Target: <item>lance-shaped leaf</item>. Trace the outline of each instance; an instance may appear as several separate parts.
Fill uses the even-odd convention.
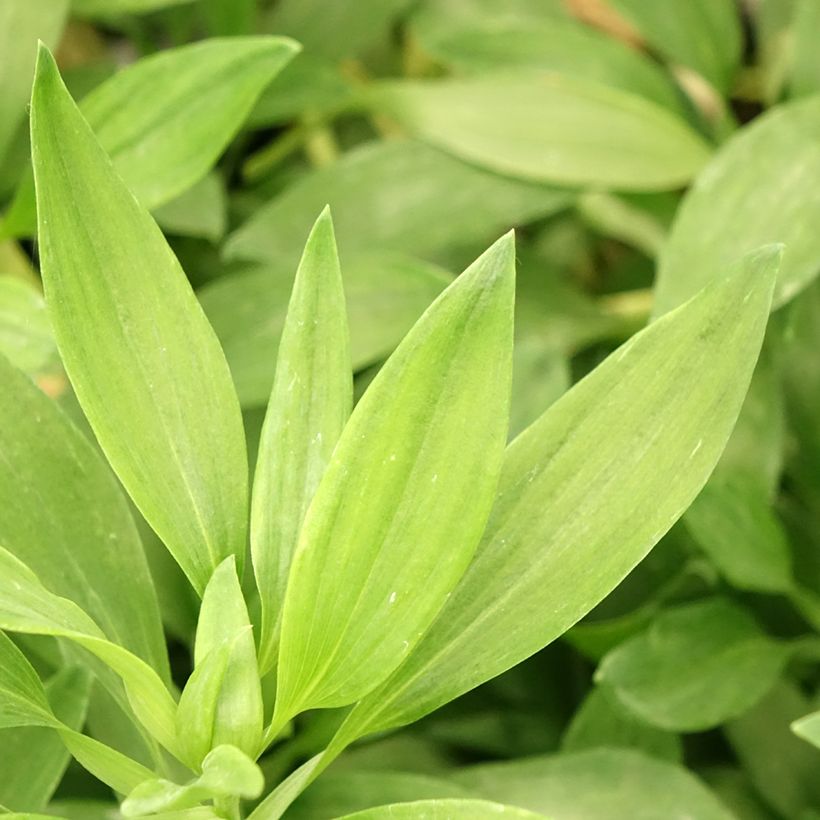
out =
[[[83,735],[61,721],[53,712],[42,683],[24,655],[4,633],[0,631],[0,669],[4,670],[0,682],[0,727],[37,727],[56,730],[74,757],[93,774],[116,790],[126,794],[140,783],[152,777],[150,770],[99,742]]]
[[[60,352],[83,409],[107,457],[147,521],[156,530],[200,594],[215,567],[228,555],[244,556],[247,526],[247,466],[241,415],[224,356],[182,270],[155,223],[122,183],[64,86],[50,53],[41,50],[32,100],[32,147],[37,188],[41,262],[46,295]]]
[[[283,37],[236,37],[211,39],[160,52],[140,60],[109,78],[82,100],[79,107],[122,179],[145,208],[152,209],[169,202],[203,179],[243,123],[265,86],[299,50],[298,43]],[[35,229],[34,189],[30,175],[21,183],[8,216],[11,232],[19,236]]]
[[[420,639],[469,563],[484,527],[495,492],[507,428],[511,372],[514,244],[510,233],[481,256],[426,312],[377,376],[352,414],[307,514],[291,570],[283,614],[275,724],[308,707],[344,705],[362,696],[394,669]]]
[[[493,512],[473,563],[421,644],[393,676],[356,706],[336,741],[340,744],[367,731],[408,723],[525,659],[563,633],[605,597],[644,556],[682,514],[708,478],[733,428],[760,349],[780,254],[777,249],[764,249],[741,262],[734,272],[673,313],[636,335],[553,405],[509,446]]]
[[[555,74],[541,74],[530,71],[433,82],[394,82],[375,87],[366,98],[371,106],[394,117],[415,136],[467,160],[503,174],[553,184],[603,186],[635,191],[675,188],[689,181],[709,159],[709,146],[685,122],[667,110],[639,96],[604,85]]]
[[[155,591],[137,530],[121,490],[102,457],[58,407],[27,378],[0,355],[0,485],[0,543],[32,570],[51,591],[74,601],[100,625],[106,636],[150,663],[164,679],[169,677],[167,654]]]
[[[99,627],[72,601],[55,595],[45,588],[34,573],[10,553],[0,546],[0,629],[26,634],[43,635],[67,638],[92,653],[121,677],[134,713],[148,731],[171,752],[175,747],[174,717],[176,705],[167,688],[154,670],[139,658],[120,646],[105,639]]]
[[[785,303],[810,282],[820,270],[820,235],[811,227],[820,220],[820,197],[817,190],[820,179],[820,96],[776,107],[726,142],[695,181],[679,209],[668,240],[661,253],[653,303],[655,316],[683,303],[713,279],[724,274],[728,263],[766,242],[782,242],[786,246],[774,298],[775,306]]]
[[[199,720],[203,722],[206,716],[212,714],[213,720],[208,732],[210,742],[206,748],[192,749],[194,755],[193,764],[197,766],[213,745],[230,744],[255,757],[258,752],[262,734],[263,708],[255,645],[247,610],[236,572],[235,558],[231,556],[222,563],[213,574],[204,595],[198,623],[194,655],[195,667],[200,668],[211,658],[221,658],[220,662],[205,677],[213,682],[203,686],[204,680],[192,690],[200,692],[202,715]],[[186,733],[189,728],[178,719],[177,724],[180,735]]]
[[[297,274],[278,351],[275,379],[261,436],[253,489],[251,521],[251,552],[261,603],[260,668],[263,673],[273,665],[276,635],[292,557],[306,511],[352,409],[352,376],[347,321],[342,281],[330,214],[327,208],[312,228]]]

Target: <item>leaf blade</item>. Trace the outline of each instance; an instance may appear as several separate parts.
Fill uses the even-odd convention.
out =
[[[214,568],[229,554],[244,558],[246,530],[247,470],[241,416],[223,354],[180,268],[156,225],[120,181],[62,83],[51,55],[42,49],[32,100],[32,144],[39,208],[41,254],[45,291],[61,354],[80,401],[108,459],[146,519],[160,535],[200,594]],[[90,308],[97,318],[94,324],[75,320]],[[115,387],[108,386],[115,373]]]

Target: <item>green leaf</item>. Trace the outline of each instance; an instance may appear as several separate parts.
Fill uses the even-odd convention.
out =
[[[22,3],[8,0],[0,5],[0,52],[3,56],[0,71],[0,165],[2,165],[10,144],[16,136],[24,118],[35,64],[38,39],[55,47],[60,36],[69,6],[68,0],[34,0]]]
[[[682,762],[683,756],[682,744],[678,736],[648,724],[623,707],[605,687],[595,686],[587,695],[572,719],[562,739],[561,749],[565,752],[575,752],[603,747],[635,749],[649,756],[677,763]]]
[[[624,43],[574,19],[546,16],[540,20],[507,20],[496,21],[479,18],[451,32],[429,31],[430,36],[421,41],[431,55],[464,73],[482,73],[514,68],[553,72],[598,82],[642,97],[685,117],[690,115],[672,78],[647,57]]]
[[[0,355],[0,453],[0,506],[5,512],[0,518],[0,543],[32,570],[52,592],[74,601],[100,625],[105,635],[148,662],[164,679],[169,677],[167,653],[156,596],[140,540],[121,490],[103,459],[82,433],[78,431],[52,401]]]
[[[258,752],[262,734],[263,708],[255,645],[247,610],[237,575],[235,559],[232,555],[216,569],[205,591],[198,623],[194,655],[195,667],[200,666],[208,656],[226,646],[230,646],[214,710],[211,746],[230,744],[255,757]],[[180,733],[187,732],[189,727],[177,721]],[[201,755],[194,762],[199,764]]]
[[[472,797],[467,790],[444,779],[425,775],[388,771],[353,771],[339,772],[330,771],[315,783],[288,811],[288,820],[312,820],[317,817],[334,817],[384,804],[447,798],[467,798]]]
[[[205,800],[223,797],[241,797],[251,799],[258,797],[264,787],[264,778],[260,769],[254,762],[235,747],[225,745],[217,747],[202,762],[202,774],[188,783],[181,785],[162,779],[154,779],[141,783],[131,792],[121,806],[124,817],[137,817],[162,812],[163,817],[167,816],[164,812],[183,810],[194,807]]]
[[[607,0],[611,5],[620,12],[634,25],[647,41],[674,65],[679,64],[696,71],[722,93],[728,94],[742,58],[743,34],[739,9],[733,0],[668,0],[665,4],[647,3],[642,0]]]
[[[282,37],[233,37],[208,39],[147,57],[115,75],[82,100],[81,110],[128,187],[146,209],[168,201],[204,177],[242,124],[263,89],[300,48],[297,43]]]
[[[441,261],[440,254],[448,249],[471,249],[516,224],[522,224],[565,208],[572,200],[572,193],[529,183],[506,179],[483,171],[415,141],[393,140],[369,143],[346,154],[335,164],[307,175],[265,204],[229,237],[224,250],[227,258],[263,260],[280,263],[287,269],[295,269],[301,253],[305,228],[327,203],[335,214],[334,227],[342,259],[374,248],[408,253],[432,261]],[[470,258],[462,252],[460,262]]]
[[[426,312],[377,376],[352,414],[308,512],[291,569],[283,613],[275,724],[308,707],[345,705],[375,687],[412,650],[450,593],[472,557],[492,503],[507,430],[511,368],[514,248],[510,233],[478,259]]]
[[[654,314],[659,315],[683,302],[725,271],[727,264],[765,242],[783,242],[785,250],[774,298],[775,307],[785,303],[810,282],[820,270],[820,238],[809,226],[820,220],[820,199],[816,195],[820,169],[820,96],[775,107],[725,143],[698,177],[679,209],[668,240],[661,254],[655,287]]]
[[[156,530],[200,594],[215,567],[231,554],[244,558],[247,524],[247,464],[241,416],[222,351],[179,265],[153,220],[123,185],[63,85],[50,53],[42,50],[32,100],[32,146],[38,198],[40,250],[45,291],[61,355],[80,402],[104,452],[147,521]]]
[[[603,599],[625,577],[682,514],[705,483],[726,442],[739,411],[762,342],[779,256],[778,249],[765,249],[741,262],[734,272],[678,310],[640,332],[567,393],[509,446],[494,508],[475,559],[436,622],[415,651],[393,676],[356,706],[340,732],[339,744],[373,730],[409,723],[516,664],[561,635]]]
[[[791,648],[768,637],[746,611],[727,599],[713,598],[671,609],[658,616],[646,631],[622,644],[606,656],[596,672],[596,681],[611,688],[621,703],[651,724],[673,731],[705,731],[741,714],[758,702],[775,684],[791,654]]]
[[[647,757],[635,751],[606,749],[502,763],[492,763],[467,768],[453,776],[455,782],[488,799],[516,805],[557,818],[570,817],[574,820],[656,820],[660,818],[696,818],[700,820],[732,820],[732,816],[700,781],[682,767]]]
[[[152,209],[169,202],[203,179],[239,129],[266,85],[299,50],[298,44],[282,37],[236,37],[210,39],[148,56],[112,76],[81,101],[80,109],[123,181],[145,209]],[[35,226],[26,224],[34,214],[33,189],[30,178],[18,191],[12,211],[13,231],[21,235]]]
[[[177,707],[165,685],[155,671],[142,660],[118,645],[104,639],[98,626],[74,602],[53,594],[44,587],[34,573],[10,553],[0,546],[0,629],[30,634],[67,638],[92,653],[115,671],[123,680],[130,704],[135,714],[149,732],[171,752],[175,747],[174,716]]]
[[[600,84],[565,76],[523,71],[431,82],[392,82],[373,88],[366,101],[380,112],[388,113],[412,134],[455,155],[499,173],[550,184],[611,187],[634,191],[676,188],[689,181],[709,159],[710,147],[684,121],[657,105],[634,94]]]
[[[326,208],[310,232],[295,280],[278,351],[275,379],[261,436],[253,487],[251,514],[251,548],[254,570],[261,600],[260,671],[264,674],[273,665],[279,624],[291,562],[305,514],[352,410],[352,376],[345,300],[330,211]]]
[[[519,808],[482,800],[440,799],[438,800],[423,800],[407,803],[394,804],[373,808],[347,815],[337,820],[390,820],[396,818],[407,820],[492,820],[499,817],[514,820],[535,820],[545,816]]]
[[[274,380],[275,356],[271,355],[278,345],[292,287],[292,279],[282,276],[278,265],[243,272],[222,278],[202,289],[198,294],[204,310],[222,342],[242,406],[247,407],[263,405],[268,401]],[[451,276],[439,268],[392,252],[358,255],[347,261],[342,275],[347,304],[352,364],[357,371],[388,356],[418,318],[451,280]]]
[[[739,472],[716,475],[709,481],[684,516],[686,526],[699,545],[726,579],[739,589],[773,593],[787,593],[794,588],[791,552],[785,531],[756,477]]]

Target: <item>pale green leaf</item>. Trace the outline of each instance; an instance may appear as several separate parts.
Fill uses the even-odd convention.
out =
[[[346,815],[338,820],[388,820],[395,818],[406,820],[494,820],[494,818],[509,818],[509,820],[536,820],[545,816],[523,809],[488,801],[465,799],[436,799],[386,805]]]
[[[785,250],[774,299],[775,306],[785,303],[808,284],[820,270],[820,238],[814,227],[820,216],[820,96],[776,107],[758,119],[725,143],[698,177],[682,203],[660,258],[653,307],[656,316],[682,303],[713,279],[722,275],[730,262],[766,242],[783,242]]]
[[[442,294],[410,332],[360,400],[341,438],[308,512],[291,568],[282,621],[275,720],[282,722],[307,707],[349,704],[377,685],[412,649],[444,603],[472,557],[494,497],[507,429],[511,370],[514,246],[511,233],[497,242]]]
[[[201,594],[213,569],[228,555],[244,558],[247,526],[247,464],[241,414],[222,351],[177,261],[153,220],[122,183],[63,85],[50,53],[42,50],[32,100],[32,144],[38,198],[40,250],[45,291],[61,355],[83,409],[107,457],[147,521],[155,529]]]
[[[570,192],[503,178],[474,167],[420,143],[406,140],[372,142],[345,154],[336,164],[310,173],[257,210],[252,217],[229,236],[224,251],[229,258],[268,260],[295,269],[300,256],[305,229],[327,203],[335,214],[334,227],[342,259],[373,248],[398,251],[439,262],[444,251],[455,248],[472,249],[506,229],[565,208],[574,198]]]
[[[0,769],[3,773],[0,783],[0,803],[16,811],[38,811],[44,809],[58,785],[69,762],[69,753],[60,737],[54,732],[42,727],[24,727],[0,731]],[[77,667],[65,667],[53,676],[44,686],[47,699],[58,720],[73,730],[80,730],[84,722],[90,693],[91,678],[88,672]]]
[[[264,777],[256,763],[239,749],[230,745],[220,745],[213,749],[203,761],[199,783],[213,794],[220,795],[234,795],[249,799],[255,799],[262,793],[264,786]]]
[[[153,208],[181,193],[205,175],[237,131],[263,89],[300,48],[295,42],[282,37],[234,37],[208,39],[144,58],[111,78],[82,100],[81,110],[128,187],[146,208]]]
[[[263,707],[255,644],[247,610],[237,574],[235,558],[231,555],[216,569],[204,593],[197,630],[194,657],[196,666],[201,665],[207,657],[227,645],[231,647],[224,670],[215,707],[211,745],[230,744],[251,755],[257,755],[262,735]],[[178,722],[179,731],[184,732],[189,729]]]
[[[684,820],[732,820],[732,816],[700,781],[684,768],[628,750],[603,749],[554,756],[480,765],[462,770],[454,775],[455,782],[488,799],[518,805],[554,818],[571,818],[575,820]]]
[[[68,11],[68,0],[34,0],[23,2],[16,0],[1,0],[0,5],[0,62],[0,166],[24,119],[36,57],[38,40],[42,40],[52,47],[56,46]]]
[[[0,543],[31,569],[51,591],[74,601],[99,624],[106,636],[150,663],[164,679],[168,677],[168,660],[156,597],[140,540],[121,490],[101,456],[52,401],[0,355],[0,453],[0,506],[5,512],[0,518]]]
[[[646,631],[622,644],[606,656],[596,672],[596,680],[612,689],[622,704],[651,724],[674,731],[705,731],[741,714],[761,699],[775,684],[791,654],[790,647],[767,636],[745,610],[727,599],[713,598],[671,609],[658,616]]]
[[[756,477],[738,471],[714,476],[706,485],[684,516],[686,526],[699,545],[724,577],[735,587],[746,590],[774,593],[788,593],[793,587],[791,551],[785,531]]]
[[[204,177],[241,126],[265,86],[300,49],[297,43],[282,37],[237,37],[210,39],[153,54],[114,74],[80,102],[81,111],[128,188],[147,210],[170,202]],[[33,229],[34,193],[30,177],[17,193],[10,217],[14,234],[23,234]],[[213,230],[213,217],[208,224]]]
[[[663,3],[646,2],[642,0],[607,0],[635,26],[647,41],[674,65],[681,65],[696,71],[722,93],[728,93],[742,57],[743,39],[740,10],[734,0],[667,0]]]
[[[293,280],[283,276],[277,265],[258,269],[253,269],[222,278],[198,291],[201,303],[223,346],[242,405],[248,407],[263,405],[268,401],[274,379],[276,350],[283,325]],[[381,360],[391,352],[423,312],[451,280],[451,276],[439,268],[392,252],[359,255],[347,260],[342,274],[347,305],[352,365],[356,371]]]
[[[594,607],[626,576],[683,513],[707,479],[732,431],[761,346],[780,251],[767,248],[743,261],[731,274],[670,315],[636,335],[557,402],[509,446],[495,505],[474,561],[423,642],[391,678],[354,708],[337,742],[344,742],[369,731],[407,723],[513,666],[558,637]]]
[[[98,626],[73,602],[52,593],[44,587],[34,573],[10,553],[0,546],[0,629],[28,634],[64,637],[90,651],[118,674],[123,680],[130,704],[135,714],[149,732],[170,751],[175,747],[174,717],[176,705],[164,683],[153,669],[139,658],[120,646],[104,639]]]
[[[679,187],[689,181],[708,161],[711,148],[678,116],[642,97],[600,84],[560,75],[523,71],[431,82],[394,82],[375,87],[366,99],[376,110],[389,114],[415,136],[467,160],[497,172],[539,182],[562,185],[614,187],[624,190],[660,190]]]
[[[262,432],[253,486],[251,513],[251,548],[254,570],[261,600],[260,669],[264,674],[275,662],[275,646],[291,561],[305,514],[352,409],[352,380],[345,298],[330,214],[326,209],[311,230],[296,277],[279,346],[275,379]]]

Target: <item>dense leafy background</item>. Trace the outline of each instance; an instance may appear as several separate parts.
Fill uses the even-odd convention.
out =
[[[812,820],[820,810],[820,718],[789,725],[820,708],[820,231],[820,17],[816,0],[359,0],[0,0],[0,628],[0,728],[0,763],[0,807],[81,819],[113,816],[113,788],[127,793],[167,751],[197,763],[216,745],[197,782],[172,793],[154,785],[132,796],[128,811],[221,793],[220,772],[230,770],[251,802],[262,789],[222,743],[256,754],[269,716],[272,676],[259,687],[249,623],[262,631],[261,667],[289,658],[275,717],[284,723],[302,708],[358,706],[334,709],[302,713],[260,761],[268,789],[297,772],[256,817],[273,817],[318,770],[331,766],[288,810],[288,818],[548,816],[560,820]],[[27,117],[39,39],[50,47],[79,112],[42,61],[33,108],[34,169]],[[338,440],[340,447],[309,524],[314,552],[297,551],[299,525]],[[761,356],[754,370],[779,251],[745,255],[773,242],[784,245]],[[366,493],[381,505],[376,514],[338,513]],[[442,392],[451,400],[431,428],[426,414]],[[467,272],[418,326],[416,321],[464,268]],[[509,338],[513,260],[516,264],[514,341]],[[204,702],[216,732],[196,733]],[[284,591],[292,557],[299,588]],[[393,493],[395,469],[413,478]],[[502,422],[511,378],[510,431]],[[176,712],[168,683],[184,692]],[[315,758],[336,735],[333,756]]]

